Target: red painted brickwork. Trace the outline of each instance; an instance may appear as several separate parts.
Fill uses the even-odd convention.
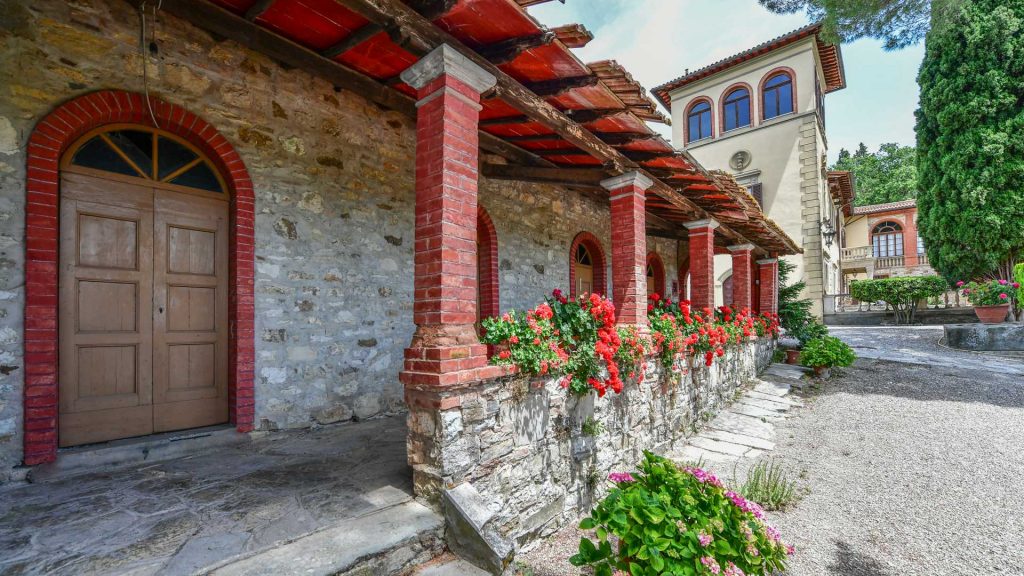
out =
[[[705,308],[714,308],[714,231],[715,225],[709,224],[689,229],[689,268],[691,289],[690,300],[693,307],[698,310]]]
[[[752,308],[753,304],[751,290],[752,282],[751,275],[752,253],[753,247],[745,247],[738,249],[732,249],[733,291],[733,301],[731,304],[735,309]]]
[[[757,260],[757,266],[759,281],[759,288],[760,296],[759,311],[762,312],[778,313],[778,268],[777,259]]]
[[[644,189],[633,184],[610,191],[611,203],[612,281],[612,293],[618,324],[647,326],[647,311],[646,265],[647,259],[645,210],[645,194]]]
[[[607,289],[607,281],[606,272],[607,266],[604,253],[599,240],[595,235],[584,230],[575,237],[570,247],[569,256],[569,267],[570,297],[577,297],[577,284],[575,263],[576,253],[580,245],[585,246],[593,260],[593,292],[604,296]]]
[[[54,460],[57,452],[58,362],[57,354],[58,258],[59,160],[64,150],[89,130],[110,123],[152,124],[143,94],[108,90],[84,95],[62,105],[37,124],[29,140],[27,163],[25,321],[24,458],[26,464],[32,465]],[[200,118],[178,106],[152,98],[153,111],[160,127],[190,141],[212,160],[229,185],[232,196],[230,238],[230,360],[229,391],[231,420],[241,432],[252,431],[254,418],[254,194],[252,182],[241,158],[223,135]]]
[[[499,367],[487,366],[486,346],[480,344],[476,333],[477,307],[477,225],[481,215],[477,203],[479,93],[450,74],[442,74],[418,90],[419,105],[417,117],[414,318],[417,328],[410,346],[406,351],[401,381],[408,386],[457,386],[500,375]],[[496,277],[489,295],[491,307],[498,301]],[[493,245],[493,256],[496,260],[496,241]]]

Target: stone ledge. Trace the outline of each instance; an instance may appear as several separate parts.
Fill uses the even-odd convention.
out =
[[[1018,323],[1004,323],[1000,324],[961,324],[944,326],[944,340],[947,345],[954,348],[977,351],[1024,351],[1024,324]]]

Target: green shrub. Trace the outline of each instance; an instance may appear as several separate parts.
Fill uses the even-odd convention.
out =
[[[757,503],[768,510],[781,510],[797,500],[796,487],[795,481],[789,480],[782,466],[769,459],[760,461],[749,468],[745,482],[737,489],[744,497]]]
[[[803,347],[811,340],[827,336],[829,333],[827,326],[815,319],[813,319],[794,330],[791,334],[794,337],[800,342],[800,346]]]
[[[1016,299],[1016,304],[1018,309],[1024,309],[1024,262],[1017,264],[1014,268],[1014,280],[1018,285]],[[1020,315],[1018,315],[1018,319],[1020,319]]]
[[[884,301],[894,312],[897,324],[912,324],[919,300],[942,295],[948,288],[947,282],[939,276],[921,276],[919,277],[898,277],[881,279],[859,280],[853,281],[851,285],[851,296],[855,299],[866,302]]]
[[[794,550],[782,542],[778,530],[766,523],[762,508],[735,492],[727,491],[715,476],[699,468],[688,467],[681,469],[669,460],[645,451],[645,458],[636,474],[616,473],[609,476],[616,485],[580,525],[580,529],[595,530],[596,541],[586,537],[580,539],[579,552],[569,560],[575,566],[592,566],[595,576],[611,576],[617,569],[635,576],[721,574],[766,574],[784,571],[786,556]],[[613,536],[618,545],[613,550]]]
[[[810,367],[845,367],[851,365],[857,357],[851,347],[838,338],[830,336],[825,336],[808,341],[801,351],[800,360],[802,365]]]
[[[802,280],[789,284],[790,278],[795,269],[795,265],[781,258],[778,261],[778,283],[779,287],[778,302],[778,309],[779,323],[790,334],[814,319],[810,311],[812,304],[811,300],[799,297],[806,286]]]

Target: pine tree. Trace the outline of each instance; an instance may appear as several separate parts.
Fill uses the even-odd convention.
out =
[[[920,107],[917,113],[917,170],[919,175],[918,222],[931,265],[951,282],[987,276],[1010,277],[1012,264],[1024,256],[1024,0],[972,0],[965,4],[952,25],[929,32],[926,42],[926,53],[917,79],[921,87]]]
[[[780,319],[780,325],[790,333],[798,331],[811,320],[810,310],[812,303],[809,299],[801,299],[800,295],[807,286],[802,279],[789,285],[789,279],[797,266],[783,259],[778,259],[778,282],[779,286],[778,303],[778,312]]]

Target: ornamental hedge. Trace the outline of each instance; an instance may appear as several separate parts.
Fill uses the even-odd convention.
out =
[[[912,324],[919,300],[942,295],[949,287],[944,279],[938,276],[920,276],[918,277],[900,277],[853,281],[851,285],[851,296],[859,301],[872,302],[883,301],[894,313],[897,324]]]

